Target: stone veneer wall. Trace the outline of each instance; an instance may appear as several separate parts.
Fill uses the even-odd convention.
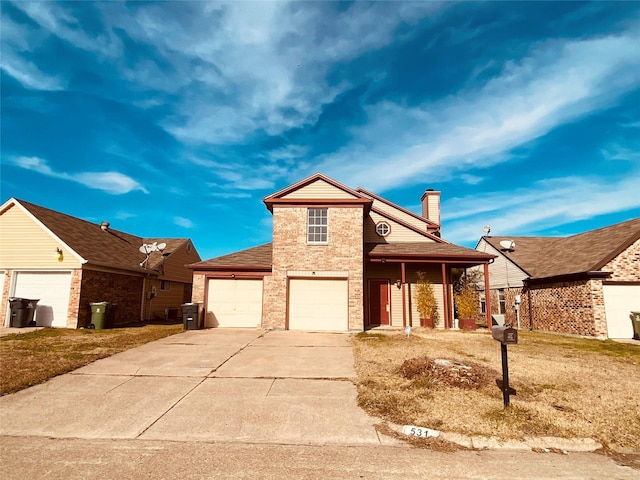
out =
[[[78,321],[77,326],[84,326],[90,324],[91,314],[90,303],[105,301],[116,304],[114,321],[115,325],[139,321],[141,316],[141,309],[143,282],[143,277],[91,270],[82,270],[82,288],[78,305]]]
[[[363,330],[364,311],[363,292],[363,207],[328,207],[328,245],[308,245],[306,237],[307,231],[307,207],[279,207],[275,206],[273,212],[273,274],[264,278],[263,311],[263,327],[284,329],[286,324],[287,308],[287,271],[348,271],[349,319],[349,330]]]

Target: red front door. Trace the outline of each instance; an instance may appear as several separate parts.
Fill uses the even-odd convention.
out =
[[[369,324],[373,326],[378,325],[389,325],[390,311],[389,286],[389,280],[369,280]]]

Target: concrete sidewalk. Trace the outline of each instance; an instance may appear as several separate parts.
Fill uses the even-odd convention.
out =
[[[297,332],[266,332],[261,330],[212,329],[188,331],[103,359],[43,384],[0,398],[0,435],[96,439],[128,439],[289,444],[298,445],[367,445],[396,444],[400,442],[378,435],[373,425],[377,420],[368,416],[357,406],[352,351],[347,335]]]

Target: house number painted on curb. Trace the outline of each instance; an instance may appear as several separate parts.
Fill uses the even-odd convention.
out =
[[[408,425],[404,425],[402,429],[402,434],[408,435],[426,438],[431,437],[439,437],[440,432],[436,430],[432,430],[427,428]]]

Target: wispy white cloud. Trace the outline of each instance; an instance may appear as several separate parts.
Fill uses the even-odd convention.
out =
[[[385,100],[367,109],[368,119],[367,126],[353,129],[354,141],[337,152],[323,157],[320,169],[348,184],[365,184],[378,191],[404,184],[427,174],[434,180],[448,178],[462,170],[490,166],[508,160],[508,151],[546,134],[554,128],[611,106],[624,94],[640,86],[640,36],[637,29],[621,35],[574,41],[548,41],[533,48],[527,58],[506,62],[500,75],[478,88],[459,92],[442,100],[412,108]]]
[[[110,57],[115,57],[122,52],[121,43],[116,36],[110,33],[90,33],[84,30],[84,26],[80,20],[62,4],[51,2],[16,2],[14,6],[20,9],[33,21],[37,23],[42,30],[67,42],[76,48]]]
[[[137,7],[134,14],[110,11],[112,19],[133,39],[153,45],[174,69],[169,73],[170,83],[165,86],[167,91],[180,91],[182,97],[174,116],[163,123],[165,128],[180,140],[202,144],[226,144],[240,141],[258,129],[274,135],[315,122],[325,106],[350,85],[346,84],[331,85],[327,80],[327,72],[339,62],[352,59],[364,52],[384,45],[392,39],[398,25],[403,22],[410,25],[442,6],[433,2],[389,4],[379,3],[369,4],[355,3],[346,12],[340,12],[331,4],[301,4],[285,2],[245,2],[213,3],[190,3],[192,11],[188,21],[184,21],[179,14],[170,18],[165,10],[154,5]],[[147,68],[129,72],[138,83],[148,84],[149,78],[158,79],[157,75],[147,75]]]
[[[460,197],[442,202],[443,237],[453,242],[464,243],[477,241],[483,233],[482,225],[491,225],[493,235],[513,235],[516,231],[520,235],[535,235],[549,228],[603,215],[640,208],[640,193],[638,193],[637,178],[640,178],[640,170],[636,170],[623,178],[613,181],[603,188],[601,179],[594,177],[570,177],[549,179],[536,182],[529,188],[523,188],[512,191],[496,191],[470,197]]]
[[[140,190],[147,194],[148,192],[143,186],[129,176],[116,172],[86,172],[70,175],[63,176],[82,184],[87,187],[104,191],[108,193],[118,195],[128,193],[135,190]]]
[[[66,82],[58,77],[45,74],[38,67],[9,51],[3,51],[2,60],[0,60],[0,68],[8,75],[12,77],[20,83],[26,88],[36,90],[50,91],[63,90],[66,86]]]
[[[130,177],[118,172],[84,172],[71,174],[62,172],[56,172],[48,165],[47,161],[38,157],[31,157],[21,156],[12,159],[13,164],[19,167],[52,177],[74,182],[79,183],[89,188],[103,191],[110,194],[117,195],[125,194],[135,190],[139,190],[148,193],[148,191],[139,183]]]
[[[174,217],[173,218],[173,223],[181,227],[188,229],[190,229],[194,227],[194,223],[189,219],[184,217],[176,216]]]

